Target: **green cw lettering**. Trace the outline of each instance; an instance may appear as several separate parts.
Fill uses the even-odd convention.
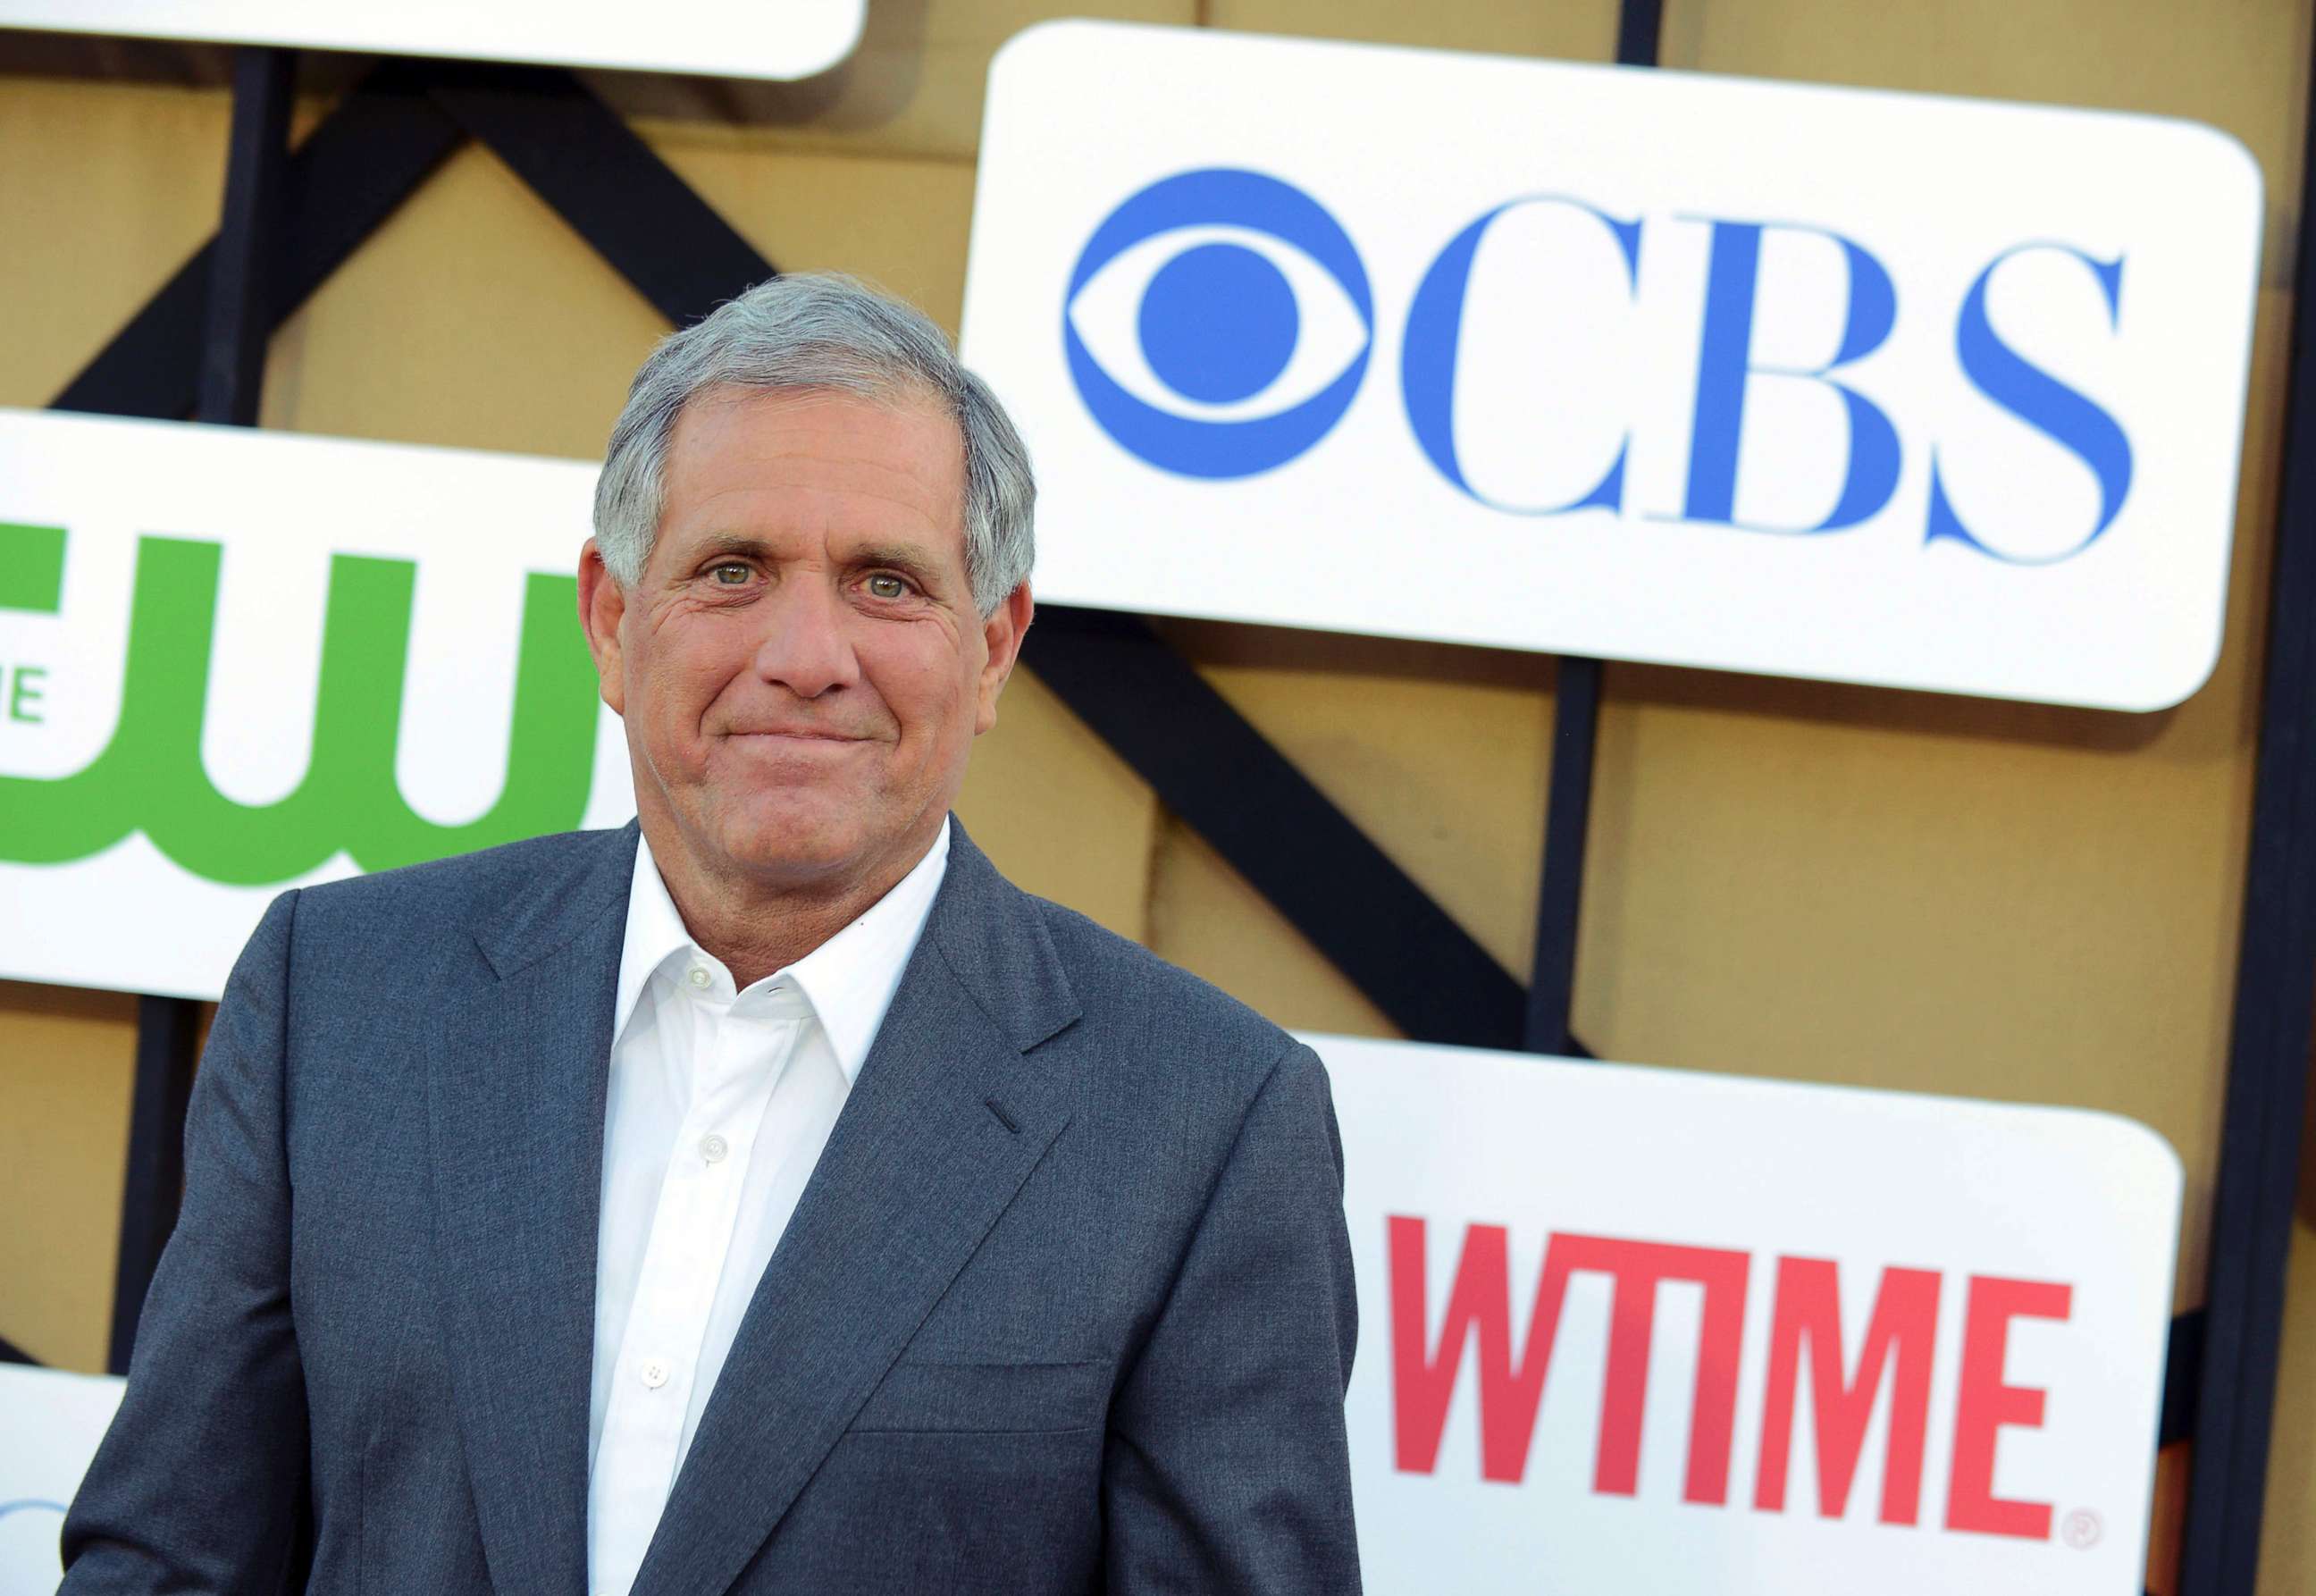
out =
[[[108,746],[82,771],[58,780],[0,776],[0,858],[28,864],[58,864],[92,856],[140,828],[161,851],[184,869],[224,885],[268,885],[305,874],[343,850],[365,870],[382,869],[576,826],[589,794],[598,717],[595,673],[575,624],[575,578],[531,573],[526,581],[507,778],[498,800],[480,819],[445,826],[418,817],[402,798],[394,771],[416,569],[414,561],[343,555],[332,557],[311,758],[299,787],[277,803],[245,806],[218,793],[200,756],[222,549],[213,542],[147,535],[140,538],[120,719]]]

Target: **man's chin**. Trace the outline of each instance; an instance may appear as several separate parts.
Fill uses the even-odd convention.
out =
[[[805,881],[840,878],[864,866],[860,838],[815,831],[799,832],[785,827],[773,831],[750,831],[728,838],[725,851],[734,864],[747,873],[763,878]]]
[[[759,813],[730,816],[716,830],[716,843],[733,869],[767,883],[789,886],[842,885],[852,876],[875,871],[885,850],[859,823],[858,805],[823,804],[790,798]]]

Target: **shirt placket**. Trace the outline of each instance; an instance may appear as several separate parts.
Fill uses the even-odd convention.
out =
[[[631,1583],[679,1468],[704,1335],[735,1228],[741,1198],[768,1102],[793,1049],[798,1025],[784,1003],[777,1013],[735,1012],[726,978],[696,963],[684,975],[694,1061],[690,1103],[677,1130],[658,1199],[605,1416],[601,1457],[621,1458],[619,1480],[600,1480],[594,1509],[612,1533],[604,1541],[635,1548],[634,1567],[595,1570],[598,1592],[624,1592]]]

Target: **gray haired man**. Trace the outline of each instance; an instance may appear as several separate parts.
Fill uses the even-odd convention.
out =
[[[922,315],[841,279],[769,281],[658,346],[615,426],[580,575],[580,611],[607,702],[625,718],[639,821],[287,894],[268,910],[227,986],[194,1091],[183,1215],[147,1301],[124,1404],[66,1522],[67,1592],[660,1596],[768,1592],[1347,1592],[1358,1587],[1341,1401],[1357,1329],[1338,1141],[1324,1074],[1311,1051],[1209,987],[1001,878],[948,813],[1030,624],[1032,478],[1011,423]]]

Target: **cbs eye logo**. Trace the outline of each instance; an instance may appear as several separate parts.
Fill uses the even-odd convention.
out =
[[[1329,213],[1298,188],[1256,172],[1216,167],[1180,174],[1153,183],[1121,203],[1097,228],[1072,270],[1063,318],[1067,366],[1090,414],[1117,442],[1151,465],[1181,475],[1211,479],[1243,477],[1284,464],[1318,441],[1347,410],[1365,373],[1373,344],[1373,304],[1367,276],[1350,238]]]

